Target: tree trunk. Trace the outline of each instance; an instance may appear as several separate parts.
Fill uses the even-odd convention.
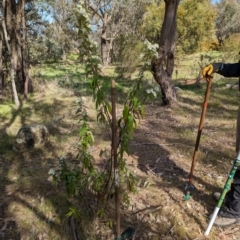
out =
[[[25,0],[21,0],[17,1],[13,0],[5,0],[6,26],[6,33],[9,38],[9,42],[10,52],[9,52],[11,59],[11,66],[10,75],[12,76],[16,75],[17,83],[17,87],[15,83],[13,87],[18,92],[22,93],[24,95],[24,99],[27,100],[28,96],[29,78],[29,70],[27,57],[26,36],[26,24],[24,6],[25,8]],[[13,93],[15,95],[14,90]]]
[[[165,14],[160,36],[158,54],[156,58],[152,60],[152,70],[155,81],[160,85],[162,95],[162,99],[163,105],[170,105],[176,101],[176,94],[172,80],[172,75],[174,67],[174,56],[176,37],[176,24],[177,10],[180,0],[165,0]]]
[[[24,8],[25,4],[25,0],[22,0],[21,3],[21,12],[22,18],[21,16],[22,30],[22,39],[21,43],[22,47],[22,68],[24,83],[24,99],[27,100],[28,100],[29,85],[30,81],[29,70],[29,65],[27,55],[26,38],[26,22]]]
[[[4,80],[3,64],[3,33],[1,27],[0,30],[0,100],[3,96]]]
[[[103,26],[101,38],[101,53],[103,66],[107,66],[108,65],[107,56],[107,42],[106,31],[106,27]]]
[[[24,74],[23,63],[22,41],[22,37],[23,31],[22,33],[23,28],[22,17],[24,14],[24,0],[20,0],[16,3],[14,0],[12,3],[12,9],[14,9],[14,11],[12,11],[13,15],[12,15],[14,19],[15,23],[13,26],[13,35],[12,37],[13,43],[16,46],[12,46],[14,56],[15,54],[17,55],[13,57],[16,59],[16,71],[17,81],[19,88],[20,89],[18,89],[20,93],[24,94],[25,82],[25,78]]]
[[[102,21],[103,27],[102,25],[101,42],[101,53],[103,66],[108,66],[109,62],[108,64],[108,52],[107,41],[108,43],[107,36],[107,25],[110,18],[109,18],[107,13],[104,13],[102,17]]]
[[[63,53],[62,54],[62,59],[65,63],[67,60],[67,56],[64,44],[63,43],[62,49]]]
[[[20,106],[20,102],[19,101],[17,92],[16,87],[15,80],[14,75],[15,77],[16,62],[15,56],[16,55],[12,54],[12,49],[8,41],[9,37],[7,32],[5,20],[7,23],[7,24],[11,26],[11,12],[9,9],[9,1],[8,3],[8,8],[6,5],[6,0],[3,0],[2,4],[3,10],[3,18],[2,25],[3,33],[6,44],[11,60],[10,75],[12,86],[12,90],[13,94],[14,102],[17,108]]]

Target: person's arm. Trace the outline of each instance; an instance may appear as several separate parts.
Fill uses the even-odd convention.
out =
[[[203,68],[202,73],[205,78],[213,73],[217,73],[225,77],[240,77],[240,63],[224,64],[226,63],[213,63]]]
[[[216,72],[224,76],[225,77],[240,77],[240,63],[234,63],[232,64],[222,64],[222,67]]]

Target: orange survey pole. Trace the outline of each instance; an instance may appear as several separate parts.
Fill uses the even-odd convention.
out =
[[[205,94],[205,99],[204,99],[202,111],[199,125],[197,137],[195,147],[195,151],[194,151],[192,163],[190,172],[189,176],[189,180],[184,187],[185,193],[184,200],[189,200],[192,193],[194,189],[194,187],[192,183],[193,181],[193,174],[195,167],[197,159],[198,148],[199,146],[201,135],[205,118],[210,92],[213,77],[211,76],[207,76],[206,78],[207,82],[207,86]]]
[[[117,145],[116,126],[116,99],[115,82],[113,79],[111,82],[111,90],[112,110],[112,152],[114,164],[114,173],[115,193],[115,200],[116,220],[116,236],[115,240],[121,239],[120,232],[120,222],[119,197],[119,184],[118,171],[117,152]]]

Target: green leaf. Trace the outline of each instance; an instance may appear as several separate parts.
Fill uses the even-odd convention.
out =
[[[87,125],[85,124],[83,124],[81,128],[79,133],[80,137],[83,137],[84,136],[87,129]]]
[[[103,102],[103,93],[102,89],[99,89],[97,92],[96,107],[97,109]]]
[[[105,212],[103,208],[102,208],[98,210],[97,215],[102,218],[104,216]]]
[[[67,216],[68,218],[72,216],[78,219],[80,219],[81,215],[81,214],[80,210],[79,210],[74,207],[70,207],[69,210],[70,211],[66,214],[66,218]]]
[[[133,100],[133,104],[134,108],[138,106],[138,101],[137,97],[134,97]]]
[[[123,111],[123,119],[126,121],[128,117],[129,111],[128,105],[127,107],[125,104]]]
[[[129,113],[128,118],[127,125],[130,132],[133,132],[134,126],[134,119],[132,115],[130,114]]]
[[[109,102],[105,102],[106,107],[109,113],[113,112],[112,111],[112,108]]]

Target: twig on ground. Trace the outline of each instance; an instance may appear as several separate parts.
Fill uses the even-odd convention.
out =
[[[158,143],[160,144],[156,143],[133,143],[131,144],[130,145],[130,146],[134,146],[149,145],[153,145],[166,146],[180,144],[184,144],[182,143],[172,143],[164,144]]]
[[[78,236],[76,227],[75,222],[73,217],[70,217],[70,224],[73,235],[73,240],[80,240]]]
[[[171,232],[174,228],[175,227],[175,223],[169,230],[166,234],[162,239],[164,240]]]
[[[143,221],[147,214],[154,212],[160,209],[161,207],[162,209],[162,205],[158,206],[153,209],[148,210],[143,216],[139,222],[138,226],[137,227],[133,236],[132,240],[135,240],[135,237],[138,230],[141,226],[143,222]]]

